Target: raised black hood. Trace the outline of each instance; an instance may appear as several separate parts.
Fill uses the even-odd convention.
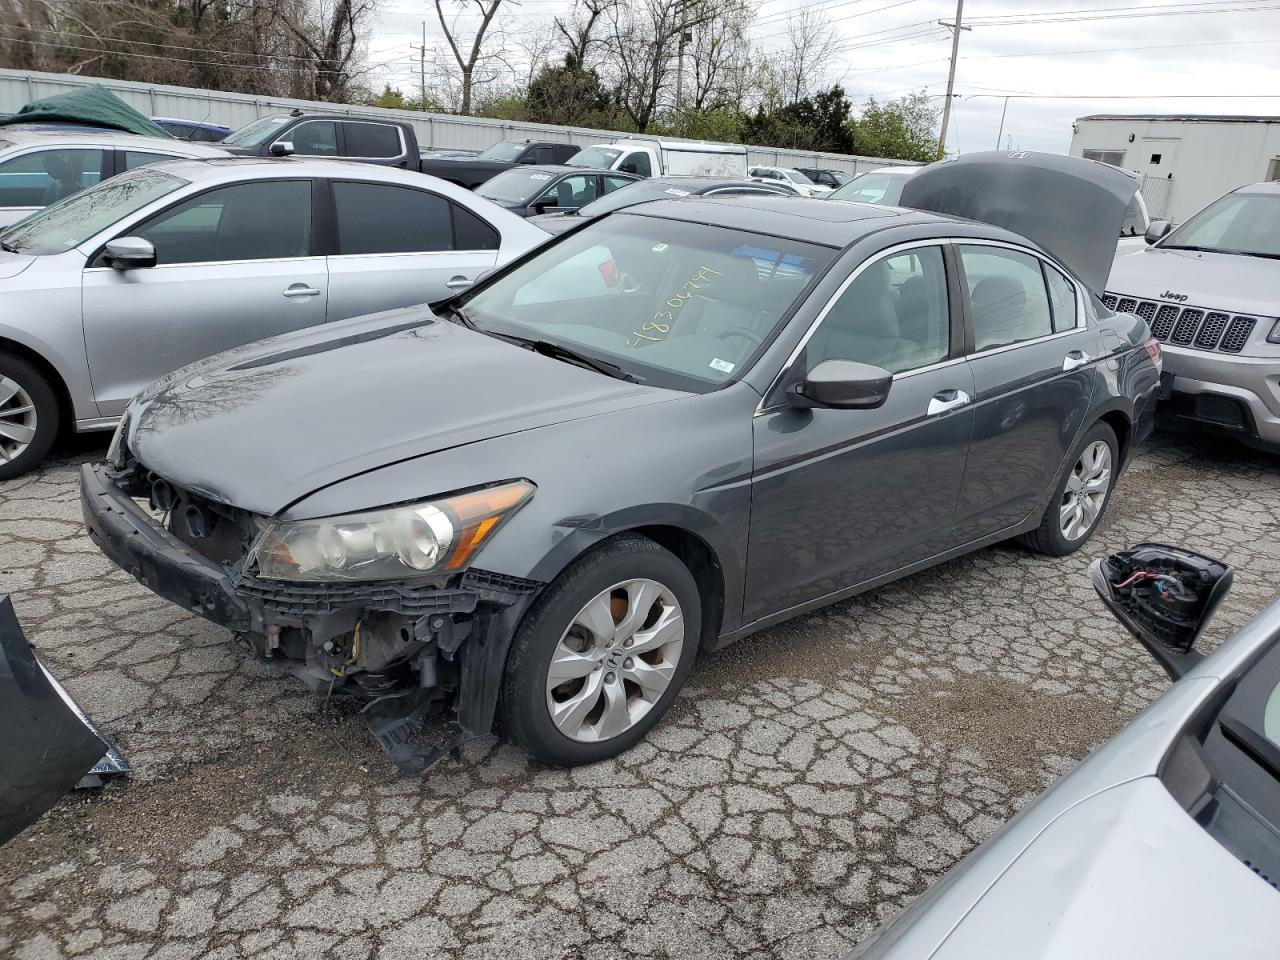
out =
[[[1066,266],[1095,294],[1102,295],[1112,265],[1126,210],[1139,185],[1136,176],[1109,165],[1084,159],[1043,153],[990,151],[951,158],[926,166],[907,180],[899,202],[901,206],[961,217],[1008,229],[1036,243]]]
[[[212,499],[271,516],[321,487],[382,466],[482,440],[680,397],[678,392],[636,385],[551,358],[431,316],[426,307],[415,306],[252,344],[180,370],[147,389],[130,407],[126,437],[129,450],[156,475]]]

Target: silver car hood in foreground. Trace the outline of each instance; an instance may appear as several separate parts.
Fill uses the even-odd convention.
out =
[[[1244,255],[1170,249],[1152,246],[1137,254],[1119,259],[1115,263],[1106,289],[1114,293],[1213,309],[1267,316],[1280,315],[1280,261]]]
[[[1280,634],[1280,604],[1274,602],[1072,772],[1035,800],[853,954],[859,960],[988,960],[1007,957],[1064,960],[1159,957],[1163,960],[1275,957],[1280,937],[1280,894],[1220,846],[1179,807],[1156,776],[1163,758],[1189,721],[1226,678],[1233,677]]]

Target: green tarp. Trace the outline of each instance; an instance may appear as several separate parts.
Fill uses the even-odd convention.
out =
[[[168,132],[100,85],[94,85],[28,103],[17,114],[0,120],[0,126],[19,123],[62,122],[78,123],[150,136],[170,138]]]

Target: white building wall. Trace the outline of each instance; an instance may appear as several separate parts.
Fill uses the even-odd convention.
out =
[[[503,139],[533,139],[565,142],[585,146],[629,135],[611,131],[358,106],[255,96],[218,91],[59,74],[0,69],[0,113],[16,112],[28,102],[98,83],[144,114],[218,123],[235,129],[261,116],[284,113],[297,107],[305,111],[383,117],[411,123],[422,148],[483,149]],[[908,161],[750,146],[746,147],[750,165],[828,168],[854,175],[885,166],[916,165]]]
[[[1203,120],[1184,118],[1151,119],[1137,117],[1076,120],[1069,154],[1083,157],[1086,151],[1103,151],[1123,153],[1120,165],[1144,176],[1143,193],[1152,219],[1169,219],[1180,223],[1218,197],[1238,187],[1277,176],[1272,160],[1280,161],[1280,117],[1267,121]],[[1159,154],[1159,163],[1150,162]]]

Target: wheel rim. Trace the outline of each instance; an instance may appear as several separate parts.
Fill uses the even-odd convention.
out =
[[[29,394],[21,385],[11,378],[0,376],[0,464],[11,461],[26,451],[36,434],[37,416],[33,400]]]
[[[1060,527],[1062,535],[1069,541],[1079,540],[1091,530],[1101,513],[1112,481],[1112,457],[1110,447],[1105,441],[1098,440],[1092,442],[1083,450],[1068,479],[1060,507]]]
[[[552,721],[563,735],[578,742],[599,742],[622,735],[650,712],[669,688],[680,661],[685,631],[682,610],[671,589],[652,579],[634,579],[621,582],[597,594],[575,616],[554,649],[546,680],[546,702]]]

